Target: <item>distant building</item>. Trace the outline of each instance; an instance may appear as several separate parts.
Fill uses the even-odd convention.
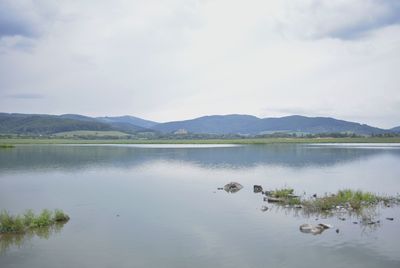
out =
[[[174,132],[174,134],[179,135],[183,135],[188,134],[188,131],[185,129],[178,129],[178,130]]]

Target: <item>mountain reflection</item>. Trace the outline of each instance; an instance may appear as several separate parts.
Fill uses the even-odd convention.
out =
[[[300,167],[317,166],[331,166],[368,158],[384,154],[389,154],[400,158],[400,148],[374,148],[332,147],[326,146],[318,147],[306,145],[282,144],[272,145],[254,145],[227,147],[203,148],[140,148],[129,146],[82,146],[68,145],[64,146],[56,145],[18,146],[11,150],[0,150],[0,172],[18,170],[26,170],[83,169],[98,166],[105,167],[109,166],[128,167],[138,166],[153,161],[178,161],[191,163],[202,167],[245,168],[261,165]]]

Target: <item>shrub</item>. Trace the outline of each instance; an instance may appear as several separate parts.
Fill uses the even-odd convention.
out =
[[[69,216],[65,214],[62,210],[56,209],[54,213],[54,214],[53,220],[56,222],[62,222],[67,221],[69,220]]]
[[[35,227],[42,227],[50,225],[53,221],[52,220],[52,212],[46,209],[44,209],[40,215],[38,217],[34,218],[33,225]]]

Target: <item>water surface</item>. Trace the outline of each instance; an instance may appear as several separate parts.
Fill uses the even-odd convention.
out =
[[[349,188],[395,195],[400,191],[400,147],[396,145],[293,145],[266,145],[224,146],[196,145],[174,146],[142,145],[138,146],[112,145],[27,145],[0,151],[0,208],[16,214],[30,208],[35,210],[61,208],[70,215],[71,221],[47,235],[31,235],[15,240],[0,238],[0,267],[249,267],[320,267],[322,262],[325,267],[400,267],[400,210],[396,208],[379,209],[375,211],[377,219],[381,219],[380,225],[367,227],[350,223],[355,219],[340,220],[336,217],[316,220],[314,216],[306,217],[300,212],[267,205],[261,195],[252,193],[253,184],[260,184],[268,190],[290,185],[299,193],[318,194]],[[335,228],[315,236],[299,232],[299,225],[305,223],[317,223],[322,221],[334,224]],[[233,195],[216,189],[231,181],[238,181],[245,188]],[[266,204],[270,209],[264,213],[259,209]],[[386,221],[385,217],[394,217],[395,221]]]

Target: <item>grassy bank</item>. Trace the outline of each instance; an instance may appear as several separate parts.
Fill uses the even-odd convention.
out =
[[[35,215],[32,210],[28,210],[22,215],[12,215],[5,211],[0,212],[0,233],[23,233],[30,229],[34,228],[45,227],[50,226],[56,223],[69,221],[69,216],[65,214],[62,210],[55,210],[54,212],[44,209],[39,215]]]
[[[50,138],[0,138],[0,143],[5,144],[10,144],[14,145],[21,144],[269,144],[304,143],[400,143],[400,137],[361,137],[353,138],[350,137],[346,138],[257,138],[229,139],[172,139],[145,140],[125,139],[72,139]]]
[[[12,144],[0,144],[0,149],[8,149],[16,147]]]

